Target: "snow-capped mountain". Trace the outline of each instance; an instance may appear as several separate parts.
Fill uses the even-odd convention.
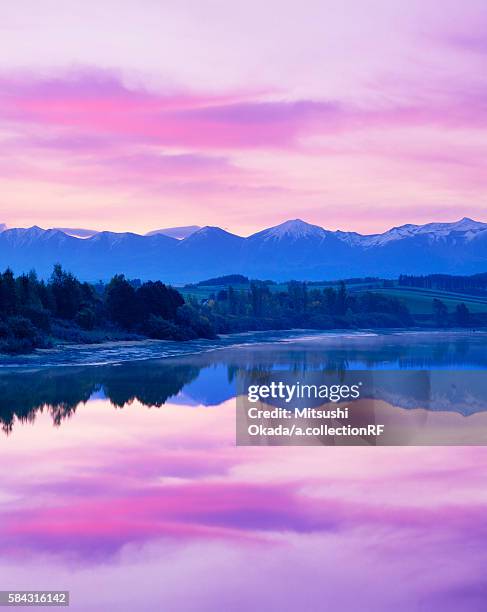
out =
[[[295,219],[286,221],[280,224],[253,234],[248,239],[266,241],[277,241],[284,240],[295,241],[305,239],[323,239],[329,232],[319,226],[313,225],[305,222],[300,219]]]
[[[53,265],[58,262],[81,278],[92,281],[105,280],[117,273],[125,273],[129,278],[158,279],[173,283],[184,283],[227,274],[239,273],[254,278],[281,280],[294,279],[318,280],[362,276],[396,277],[400,274],[418,274],[439,273],[470,274],[487,271],[487,224],[466,218],[453,223],[409,224],[393,228],[381,234],[363,235],[354,232],[330,231],[295,218],[244,238],[217,227],[202,227],[181,239],[156,232],[145,236],[133,233],[99,232],[84,239],[56,229],[45,230],[39,227],[6,229],[0,233],[0,268],[9,266],[16,272],[26,272],[34,268],[44,278],[51,273]]]
[[[338,238],[335,234],[318,226],[309,224],[299,219],[294,219],[251,235],[246,239],[242,249],[241,265],[248,277],[271,279],[280,278],[315,278],[320,274],[319,269],[322,262],[326,262],[326,275],[340,275],[340,266],[350,247]]]
[[[66,234],[56,229],[51,229],[45,230],[37,226],[33,226],[30,228],[14,228],[5,230],[2,234],[2,240],[9,244],[15,248],[25,248],[31,245],[36,245],[53,241],[65,242],[70,237]]]
[[[218,227],[212,226],[205,226],[190,235],[181,242],[181,247],[186,248],[190,245],[204,244],[207,243],[215,246],[221,244],[233,245],[244,240],[242,237],[231,233]]]
[[[457,234],[460,238],[471,239],[475,237],[477,233],[487,230],[487,224],[465,217],[457,222],[449,223],[430,223],[423,225],[408,224],[393,228],[381,234],[360,237],[360,243],[365,246],[373,246],[384,245],[389,242],[420,235],[426,235],[432,240],[441,240],[447,237]]]
[[[415,225],[409,224],[395,229],[402,229],[411,234],[434,234],[439,236],[451,234],[453,232],[474,232],[486,229],[487,228],[487,224],[473,220],[467,217],[465,217],[458,221],[451,223],[430,223],[423,225]]]

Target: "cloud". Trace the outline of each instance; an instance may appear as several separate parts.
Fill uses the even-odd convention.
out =
[[[413,533],[426,535],[431,533],[483,549],[487,540],[487,529],[482,525],[487,505],[482,502],[438,502],[430,506],[423,503],[412,504],[397,500],[381,503],[380,496],[390,485],[393,474],[389,473],[384,482],[366,478],[377,490],[377,499],[369,495],[356,499],[349,495],[337,494],[337,487],[345,492],[344,484],[330,477],[324,478],[305,476],[296,481],[291,477],[276,483],[265,482],[235,481],[228,478],[232,464],[237,464],[237,459],[219,451],[220,458],[202,469],[202,459],[209,459],[198,452],[156,453],[132,454],[111,472],[78,476],[74,482],[70,479],[23,488],[23,496],[43,499],[40,503],[5,508],[1,514],[3,528],[2,549],[4,553],[25,550],[52,551],[60,554],[76,552],[83,557],[109,556],[129,543],[150,541],[158,538],[236,540],[271,543],[280,534],[349,533],[366,529],[401,534]],[[445,487],[458,478],[457,468],[419,475],[419,481]],[[412,487],[412,475],[406,474],[398,477],[405,487]],[[177,482],[161,480],[161,473],[182,478]],[[329,493],[319,488],[328,482]],[[357,490],[359,481],[347,484]]]
[[[341,212],[332,225],[343,225],[348,210],[373,202],[377,206],[404,206],[405,193],[413,194],[418,206],[435,207],[477,198],[485,188],[482,135],[487,125],[487,86],[462,77],[435,78],[426,66],[423,80],[387,77],[370,83],[376,94],[364,100],[297,98],[275,90],[236,89],[220,92],[148,88],[113,71],[97,69],[74,69],[51,76],[24,72],[0,74],[0,172],[3,180],[13,182],[6,190],[8,200],[28,199],[33,193],[51,193],[51,186],[65,188],[65,195],[49,202],[65,210],[66,197],[77,204],[89,190],[90,202],[110,195],[125,202],[128,218],[132,200],[137,201],[137,216],[143,232],[140,195],[147,197],[146,216],[159,207],[169,214],[168,224],[184,224],[196,214],[196,206],[218,206],[225,201],[225,225],[253,205],[260,209],[264,201],[269,211],[286,206],[290,217],[296,207],[321,210],[325,201],[335,203]],[[389,224],[379,213],[353,229],[369,231],[374,223],[381,230]],[[76,223],[94,224],[93,213],[83,209],[87,216]],[[178,201],[179,218],[174,215],[174,199]],[[313,218],[316,223],[329,223],[329,219]],[[58,217],[53,225],[63,225],[65,221]],[[475,204],[466,212],[475,216]],[[203,221],[215,224],[215,215]],[[255,229],[234,227],[236,232]]]
[[[384,100],[362,107],[335,100],[294,100],[267,95],[238,92],[204,95],[187,92],[166,94],[125,85],[120,77],[111,72],[92,70],[69,73],[61,77],[44,79],[37,76],[1,76],[0,81],[0,117],[4,122],[69,130],[72,140],[65,135],[44,140],[47,145],[59,143],[65,147],[96,146],[111,137],[117,143],[213,148],[282,147],[297,147],[301,137],[317,133],[326,134],[375,127],[399,127],[407,125],[453,126],[485,125],[487,121],[487,89],[481,86],[458,89],[458,83],[446,83],[441,87],[422,86],[420,91],[406,93],[406,83],[402,84],[400,99],[390,101]]]
[[[318,102],[301,102],[248,100],[246,95],[239,92],[221,95],[214,94],[205,96],[190,93],[166,94],[127,87],[120,78],[109,72],[93,70],[71,73],[63,77],[44,79],[34,76],[0,77],[0,116],[2,120],[17,124],[73,130],[76,136],[75,145],[81,141],[86,143],[87,134],[96,139],[105,134],[129,143],[136,143],[213,148],[260,146],[277,146],[293,142],[301,126],[327,114],[332,118],[336,111],[333,104]]]

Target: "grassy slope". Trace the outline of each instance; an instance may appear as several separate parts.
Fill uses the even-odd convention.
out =
[[[432,300],[436,298],[442,300],[448,308],[449,312],[453,312],[459,303],[464,302],[472,313],[487,313],[487,298],[453,292],[407,287],[394,286],[384,288],[377,284],[368,283],[358,284],[349,284],[346,289],[351,293],[357,293],[365,291],[371,291],[398,298],[405,302],[412,314],[433,314]],[[199,300],[204,299],[224,288],[220,286],[205,286],[187,288],[183,287],[177,289],[186,297],[193,295]],[[271,291],[286,290],[287,284],[276,284],[269,287]],[[248,290],[248,285],[232,285],[237,290]],[[309,289],[324,289],[326,285],[312,285]]]
[[[227,289],[227,286],[220,285],[216,286],[204,285],[206,286],[180,287],[176,288],[183,296],[186,299],[191,296],[195,297],[198,300],[206,299],[212,294],[217,294],[221,290]],[[232,284],[233,288],[238,291],[247,290],[249,286],[245,285]]]
[[[413,288],[391,287],[393,288],[386,288],[374,289],[375,292],[390,296],[396,297],[406,304],[412,314],[431,314],[433,310],[432,302],[434,298],[439,299],[444,302],[450,312],[454,311],[457,305],[463,302],[472,313],[483,313],[487,312],[487,299],[481,297],[473,296],[452,292]]]

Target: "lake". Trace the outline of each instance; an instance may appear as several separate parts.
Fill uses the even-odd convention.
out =
[[[280,332],[226,337],[219,342],[163,343],[64,350],[16,360],[6,358],[0,371],[0,459],[2,474],[0,493],[0,589],[70,590],[73,610],[283,610],[466,611],[486,610],[487,591],[484,570],[487,559],[487,446],[326,447],[235,447],[235,386],[239,372],[254,368],[301,372],[324,369],[431,370],[454,374],[487,371],[486,333],[305,334]],[[475,411],[437,414],[487,429],[482,396],[477,393]]]

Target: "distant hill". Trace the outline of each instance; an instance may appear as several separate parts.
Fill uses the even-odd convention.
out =
[[[205,279],[237,274],[256,279],[287,280],[320,280],[359,277],[395,278],[401,275],[451,274],[461,275],[487,272],[487,224],[467,218],[451,223],[409,224],[393,228],[381,234],[363,235],[354,232],[332,231],[294,219],[243,238],[217,227],[203,227],[181,239],[157,232],[144,236],[133,233],[99,232],[87,238],[80,238],[58,229],[45,230],[38,227],[7,229],[0,233],[0,268],[10,266],[17,274],[35,268],[42,277],[50,275],[54,263],[58,262],[82,279],[94,281],[107,279],[116,273],[124,273],[130,278],[157,279],[179,284],[199,282]]]
[[[186,238],[200,229],[202,227],[195,225],[190,226],[172,227],[163,229],[155,230],[149,232],[144,235],[149,236],[161,234],[175,238],[180,240]]]
[[[249,278],[245,276],[237,274],[233,274],[209,279],[197,283],[197,286],[218,286],[241,285],[245,285],[250,283]]]
[[[183,239],[202,228],[196,225],[192,225],[190,226],[173,227],[169,228],[161,229],[151,231],[145,234],[147,236],[151,236],[161,234],[178,239]],[[82,228],[75,228],[58,227],[53,228],[71,236],[82,238],[88,238],[98,233],[98,230],[94,230]],[[8,227],[4,224],[0,224],[0,232]]]
[[[87,238],[92,236],[98,233],[98,231],[89,229],[81,228],[71,228],[57,227],[53,228],[60,231],[68,235],[81,238]]]

